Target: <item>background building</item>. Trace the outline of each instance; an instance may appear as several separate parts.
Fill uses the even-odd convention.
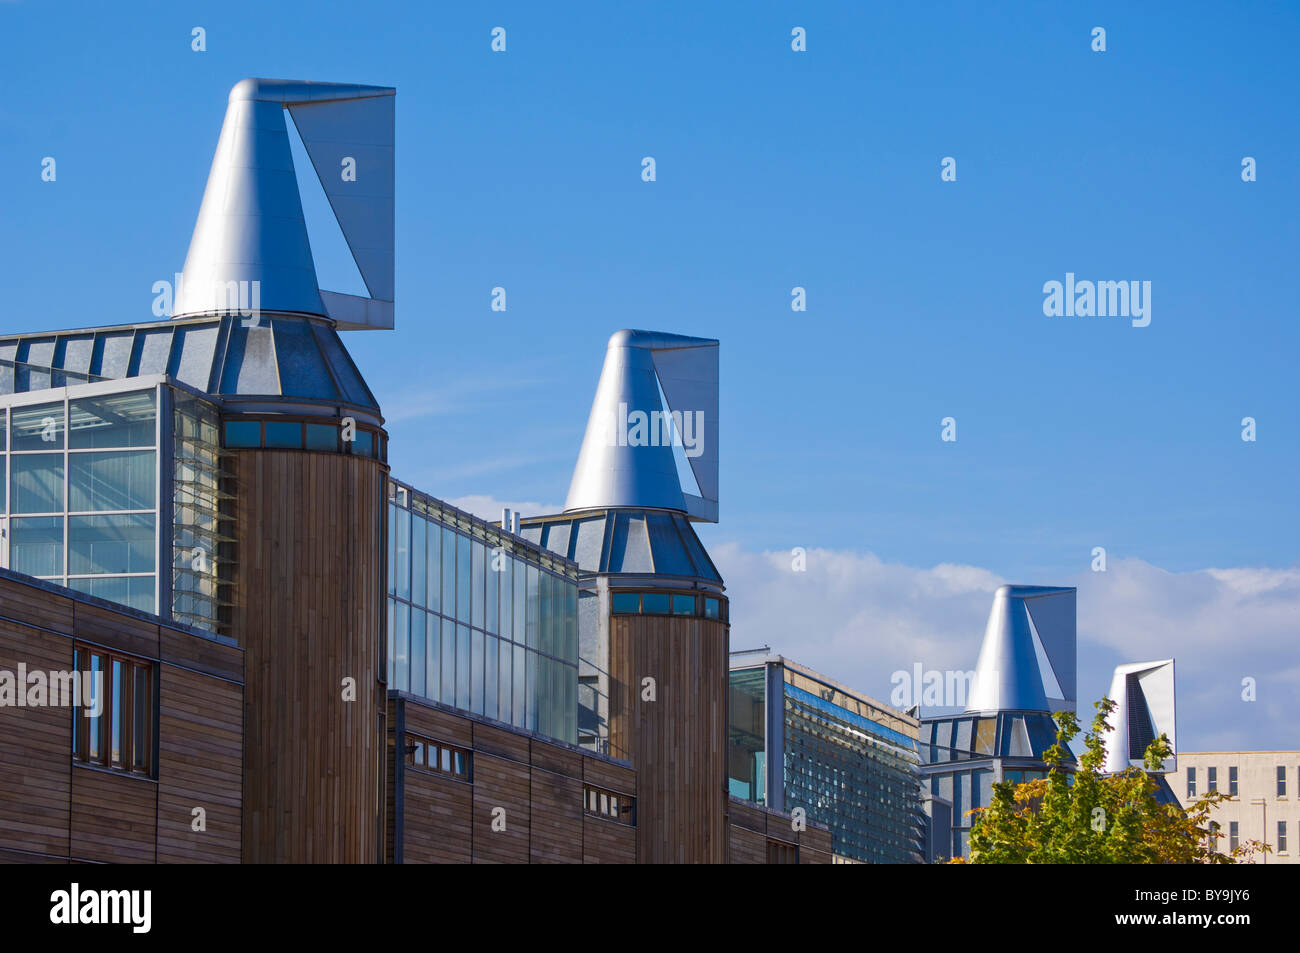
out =
[[[969,856],[969,834],[973,819],[969,812],[990,805],[993,784],[1005,781],[1019,782],[1047,776],[1043,754],[1057,741],[1052,711],[1075,707],[1076,591],[1072,588],[1004,586],[997,589],[970,689],[968,705],[961,713],[929,716],[921,719],[922,798],[951,805],[949,822],[932,807],[928,815],[926,855],[937,858]],[[951,841],[942,841],[946,828]]]
[[[1297,863],[1299,854],[1295,839],[1300,829],[1300,751],[1179,752],[1177,769],[1166,777],[1179,802],[1186,808],[1207,792],[1217,790],[1230,796],[1233,800],[1221,802],[1210,818],[1219,825],[1220,850],[1230,850],[1245,840],[1255,840],[1272,846],[1273,854],[1255,856],[1255,863]]]
[[[918,719],[853,691],[810,669],[763,649],[731,654],[728,756],[729,785],[732,796],[787,812],[802,808],[809,818],[829,826],[835,855],[852,861],[876,863],[912,863],[922,859],[923,828],[918,781]]]

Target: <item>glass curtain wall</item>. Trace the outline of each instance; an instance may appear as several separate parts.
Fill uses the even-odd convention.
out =
[[[3,517],[9,521],[5,562],[10,568],[151,613],[157,609],[158,495],[158,387],[141,390],[6,407],[0,414],[0,449],[4,456]]]
[[[219,569],[224,567],[229,540],[222,532],[222,480],[226,476],[221,464],[218,412],[212,404],[180,390],[172,390],[173,418],[172,454],[173,464],[172,549],[172,613],[178,620],[213,631],[219,630],[223,602]]]
[[[576,581],[502,548],[487,537],[486,524],[454,526],[411,507],[409,489],[390,483],[388,514],[388,686],[570,743],[577,744],[578,640]]]

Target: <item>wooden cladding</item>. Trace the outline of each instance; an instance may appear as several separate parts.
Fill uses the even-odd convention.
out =
[[[74,723],[89,743],[84,714],[67,705],[0,709],[0,857],[9,862],[236,862],[240,861],[243,717],[243,655],[237,647],[86,600],[0,571],[0,670],[74,671],[74,651],[119,660],[148,669],[151,735],[143,743],[151,759],[149,772],[130,772],[76,760],[73,742]],[[204,830],[195,830],[195,808],[203,810]],[[133,749],[120,746],[119,758],[134,762]],[[104,690],[111,694],[111,664]],[[126,737],[137,737],[129,724]]]
[[[389,740],[393,819],[389,827],[388,858],[401,863],[633,863],[636,859],[636,831],[632,823],[583,811],[585,792],[591,788],[618,795],[621,804],[630,803],[636,778],[628,766],[534,736],[482,722],[405,696],[390,697]],[[471,781],[417,768],[395,753],[421,738],[462,749],[472,758]]]
[[[638,862],[644,863],[724,863],[727,859],[727,730],[728,628],[724,622],[685,616],[614,615],[610,620],[610,747],[627,754],[637,773]]]
[[[376,862],[380,857],[382,785],[380,721],[384,593],[383,565],[385,468],[379,461],[360,457],[272,450],[242,450],[234,453],[236,578],[233,631],[246,653],[247,669],[243,856],[246,862]]]

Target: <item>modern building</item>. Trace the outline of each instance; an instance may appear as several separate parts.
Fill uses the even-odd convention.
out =
[[[1296,838],[1300,833],[1300,751],[1179,752],[1177,768],[1166,777],[1181,806],[1188,808],[1209,791],[1220,791],[1231,799],[1220,803],[1211,816],[1220,836],[1219,850],[1231,850],[1248,840],[1269,844],[1272,853],[1256,855],[1255,862],[1266,864],[1294,864],[1300,861]]]
[[[1132,768],[1145,769],[1145,754],[1148,746],[1162,735],[1168,739],[1174,754],[1163,762],[1160,770],[1148,772],[1157,785],[1156,798],[1162,804],[1178,804],[1176,796],[1167,783],[1166,776],[1177,768],[1174,659],[1126,664],[1116,667],[1108,696],[1116,706],[1109,719],[1110,729],[1103,738],[1106,754],[1104,771],[1116,775]]]
[[[862,863],[914,863],[923,860],[924,825],[919,794],[918,720],[766,649],[731,653],[730,664],[730,706],[728,726],[728,780],[732,797],[786,812],[801,811],[809,818],[829,826],[835,857]]]
[[[339,332],[393,328],[393,89],[369,86],[246,79],[233,88],[170,319],[0,338],[0,666],[88,677],[100,689],[65,706],[6,704],[0,677],[0,857],[22,859],[296,862],[830,862],[831,834],[824,825],[730,800],[726,774],[728,609],[722,581],[689,522],[717,518],[717,341],[634,330],[613,335],[565,513],[493,525],[390,477],[383,411],[344,346]],[[301,207],[286,117],[291,117],[371,296],[342,295],[319,288]],[[359,171],[354,181],[333,173],[349,159]]]
[[[521,520],[522,536],[577,565],[582,741],[630,763],[635,770],[639,860],[654,862],[737,862],[765,858],[773,862],[830,862],[831,837],[820,823],[804,826],[779,810],[745,810],[728,797],[727,766],[729,607],[723,581],[694,530],[693,521],[718,519],[718,341],[627,329],[611,336],[564,513]]]
[[[922,796],[927,805],[927,857],[969,857],[969,834],[974,819],[970,812],[990,805],[993,784],[1008,781],[1019,782],[1045,777],[1048,769],[1042,757],[1057,740],[1053,711],[1074,709],[1076,702],[1076,589],[1017,585],[1000,587],[995,594],[965,710],[921,718]],[[1066,761],[1067,769],[1075,763],[1072,754]],[[946,829],[951,840],[942,840]]]

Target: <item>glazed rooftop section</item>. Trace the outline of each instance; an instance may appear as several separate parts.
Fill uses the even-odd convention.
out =
[[[0,400],[0,529],[0,565],[134,608],[215,629],[221,600],[219,508],[220,456],[215,408],[193,395],[168,385],[165,378],[153,377],[10,395]]]
[[[436,702],[572,744],[578,742],[578,590],[576,565],[480,519],[390,479],[388,509],[388,686]]]

